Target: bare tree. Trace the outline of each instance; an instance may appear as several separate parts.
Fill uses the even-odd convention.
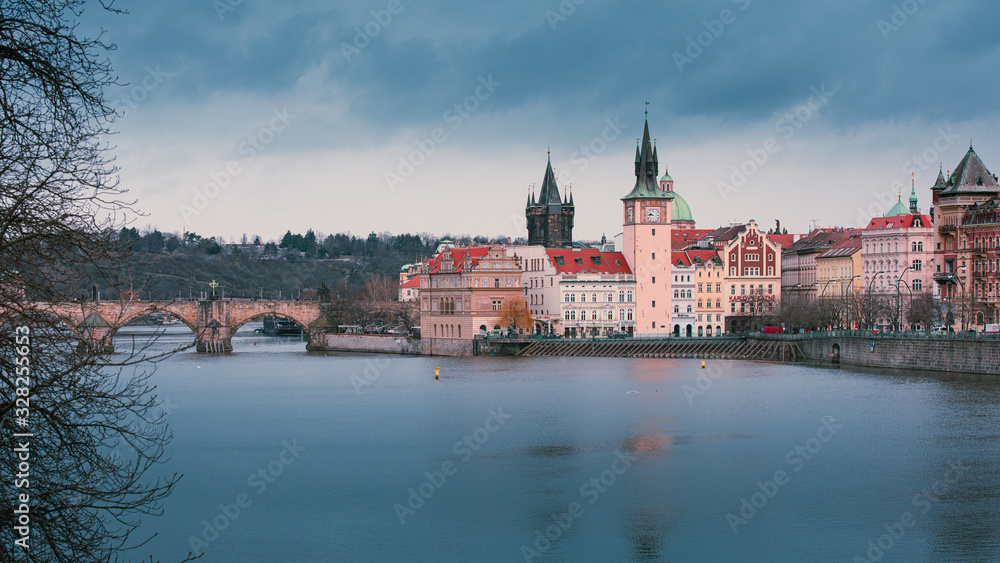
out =
[[[940,323],[945,319],[941,305],[936,301],[931,293],[926,293],[922,292],[915,297],[910,303],[907,313],[907,319],[911,325],[924,325],[925,331],[929,332],[934,325]]]
[[[143,514],[157,514],[179,477],[154,475],[171,436],[148,378],[153,358],[144,347],[111,361],[102,348],[89,346],[48,312],[51,304],[86,300],[87,289],[97,282],[116,289],[135,287],[121,271],[124,255],[114,234],[132,208],[117,185],[116,169],[105,140],[115,116],[104,100],[104,89],[113,84],[113,73],[104,52],[113,48],[98,38],[81,37],[75,29],[86,0],[1,0],[0,5],[0,293],[0,440],[28,458],[8,451],[0,458],[3,498],[13,505],[0,510],[0,560],[7,562],[83,562],[115,560],[149,539],[132,537]]]
[[[521,297],[505,299],[501,305],[500,314],[496,324],[503,328],[513,327],[517,329],[524,329],[530,331],[533,327],[533,320],[527,305]]]

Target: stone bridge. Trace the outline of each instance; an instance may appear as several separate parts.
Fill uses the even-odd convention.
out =
[[[35,310],[56,316],[74,330],[82,343],[109,352],[113,351],[112,338],[121,327],[138,318],[151,313],[160,313],[174,317],[193,331],[197,342],[197,352],[224,353],[232,351],[231,337],[242,325],[266,316],[273,316],[291,321],[300,327],[308,339],[307,350],[322,349],[328,324],[319,303],[307,301],[201,300],[195,301],[178,299],[169,301],[110,301],[57,304],[37,304]]]

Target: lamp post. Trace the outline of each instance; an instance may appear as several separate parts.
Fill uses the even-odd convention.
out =
[[[849,330],[853,329],[852,328],[850,322],[850,315],[851,305],[853,301],[851,297],[851,287],[855,279],[860,279],[862,275],[854,275],[850,280],[842,297],[843,298],[846,296],[848,303],[846,318]]]
[[[903,276],[912,267],[907,266],[900,274],[897,278],[895,284],[897,291],[897,327],[902,324],[901,311],[901,300],[899,283]],[[912,299],[912,293],[911,295],[911,301]]]
[[[879,275],[884,274],[886,271],[880,271],[875,273],[870,282],[868,289],[866,293],[866,300],[873,298],[872,293],[874,286],[875,281]]]

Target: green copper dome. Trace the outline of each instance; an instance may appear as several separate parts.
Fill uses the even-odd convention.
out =
[[[685,200],[676,192],[671,192],[674,197],[672,205],[671,220],[673,222],[694,222],[694,220],[689,206]]]
[[[888,217],[892,217],[902,215],[909,215],[910,211],[908,207],[903,204],[900,197],[899,201],[883,216]]]
[[[672,182],[673,178],[667,173],[666,173],[660,178],[660,182]]]

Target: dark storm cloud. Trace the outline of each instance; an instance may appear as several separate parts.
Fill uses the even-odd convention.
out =
[[[831,108],[830,117],[844,124],[917,112],[928,118],[959,119],[992,109],[993,70],[997,61],[997,10],[987,2],[841,0],[822,2],[731,0],[700,2],[517,1],[485,5],[465,2],[426,3],[400,0],[400,11],[373,37],[358,37],[388,6],[387,0],[344,4],[315,2],[279,4],[229,0],[193,1],[127,6],[133,14],[112,20],[126,29],[112,34],[122,47],[116,57],[124,76],[138,75],[150,61],[186,70],[168,85],[172,97],[195,101],[211,93],[274,94],[292,90],[302,75],[327,60],[320,87],[348,103],[353,116],[369,126],[387,130],[435,122],[447,107],[468,95],[480,75],[494,74],[505,86],[491,104],[491,111],[503,111],[538,102],[554,109],[557,116],[622,111],[649,100],[670,117],[721,117],[739,122],[764,118],[800,99],[812,85],[841,80],[847,101]],[[343,45],[364,45],[346,62]]]

